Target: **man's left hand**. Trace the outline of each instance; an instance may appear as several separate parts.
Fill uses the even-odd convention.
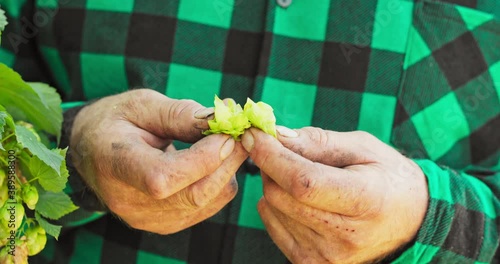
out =
[[[278,140],[257,129],[251,129],[244,134],[242,142],[257,166],[261,169],[264,187],[264,196],[258,204],[258,210],[270,236],[291,262],[298,263],[367,263],[379,261],[411,242],[416,235],[423,221],[427,209],[428,195],[426,179],[420,168],[412,161],[366,132],[335,132],[310,127],[293,131],[285,128],[280,129]]]

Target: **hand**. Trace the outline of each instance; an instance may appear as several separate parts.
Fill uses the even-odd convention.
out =
[[[412,161],[366,132],[351,132],[343,133],[323,130],[318,128],[305,128],[294,131],[282,127],[278,140],[256,129],[252,129],[244,134],[242,142],[257,166],[261,169],[264,187],[264,196],[258,204],[258,210],[270,236],[291,262],[298,263],[363,263],[377,261],[394,252],[411,241],[416,235],[426,213],[428,198],[426,179],[419,167]]]
[[[161,234],[170,234],[187,228],[215,214],[233,198],[238,190],[234,174],[248,156],[242,146],[227,135],[212,135],[199,140],[202,136],[201,131],[208,128],[207,117],[213,113],[213,109],[207,109],[192,100],[174,100],[152,90],[142,89],[104,98],[82,109],[75,119],[70,144],[74,164],[86,183],[106,205],[113,212],[134,228]],[[178,151],[171,144],[172,140],[196,143],[189,149]]]

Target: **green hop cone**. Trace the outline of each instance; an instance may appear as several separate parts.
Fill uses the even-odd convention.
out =
[[[245,115],[241,105],[237,104],[236,105],[233,101],[229,101],[227,107],[221,99],[215,96],[214,102],[215,108],[214,119],[208,121],[209,127],[210,129],[204,132],[205,135],[216,134],[222,133],[230,135],[235,139],[238,140],[240,135],[244,133],[245,129],[249,128],[251,125],[248,119]]]
[[[11,203],[5,203],[3,207],[0,210],[0,215],[1,219],[0,220],[3,225],[11,230],[18,230],[21,225],[25,212],[23,205],[20,203],[13,204]]]
[[[39,198],[39,195],[37,190],[34,186],[26,184],[26,185],[23,186],[21,196],[22,194],[22,200],[25,202],[29,209],[34,210]]]
[[[247,101],[244,107],[244,111],[245,115],[249,120],[252,126],[260,129],[266,133],[272,135],[273,137],[277,137],[276,130],[276,119],[274,115],[273,108],[269,105],[263,102],[259,102],[257,103],[253,102],[250,98],[247,98]]]
[[[31,256],[35,255],[42,251],[46,244],[47,240],[46,232],[41,226],[37,225],[34,226],[29,228],[25,233],[28,250],[28,255]]]

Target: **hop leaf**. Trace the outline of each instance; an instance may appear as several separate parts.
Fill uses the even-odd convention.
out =
[[[243,134],[245,130],[251,126],[251,125],[248,119],[245,115],[241,105],[237,104],[236,105],[233,101],[229,101],[227,107],[221,99],[215,96],[214,102],[215,108],[214,119],[209,121],[208,122],[210,129],[204,132],[205,135],[224,133],[233,136],[234,139],[238,140],[239,136]]]
[[[244,111],[245,115],[249,120],[253,126],[260,129],[266,133],[272,135],[273,137],[277,137],[276,130],[276,119],[274,115],[273,110],[271,106],[263,102],[259,102],[257,103],[253,102],[250,98],[247,98],[247,101],[244,107]]]

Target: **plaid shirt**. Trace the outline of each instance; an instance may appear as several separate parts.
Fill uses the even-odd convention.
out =
[[[3,37],[0,61],[15,68],[28,80],[45,81],[56,86],[67,103],[83,101],[123,92],[134,87],[149,87],[174,98],[191,98],[207,106],[212,104],[213,96],[230,97],[241,103],[248,97],[272,104],[279,124],[295,128],[311,125],[336,131],[366,130],[416,160],[427,176],[430,199],[424,222],[414,242],[395,262],[400,263],[493,263],[499,245],[500,175],[500,2],[495,0],[377,0],[253,0],[0,0],[9,17],[10,23]],[[257,213],[256,204],[262,193],[262,179],[245,166],[238,172],[240,191],[234,200],[215,216],[199,224],[173,235],[161,236],[131,229],[111,215],[82,210],[66,217],[68,228],[57,243],[51,240],[41,257],[32,258],[33,263],[283,263],[287,260],[269,238]],[[68,190],[77,201],[83,187],[78,176],[73,175]]]

